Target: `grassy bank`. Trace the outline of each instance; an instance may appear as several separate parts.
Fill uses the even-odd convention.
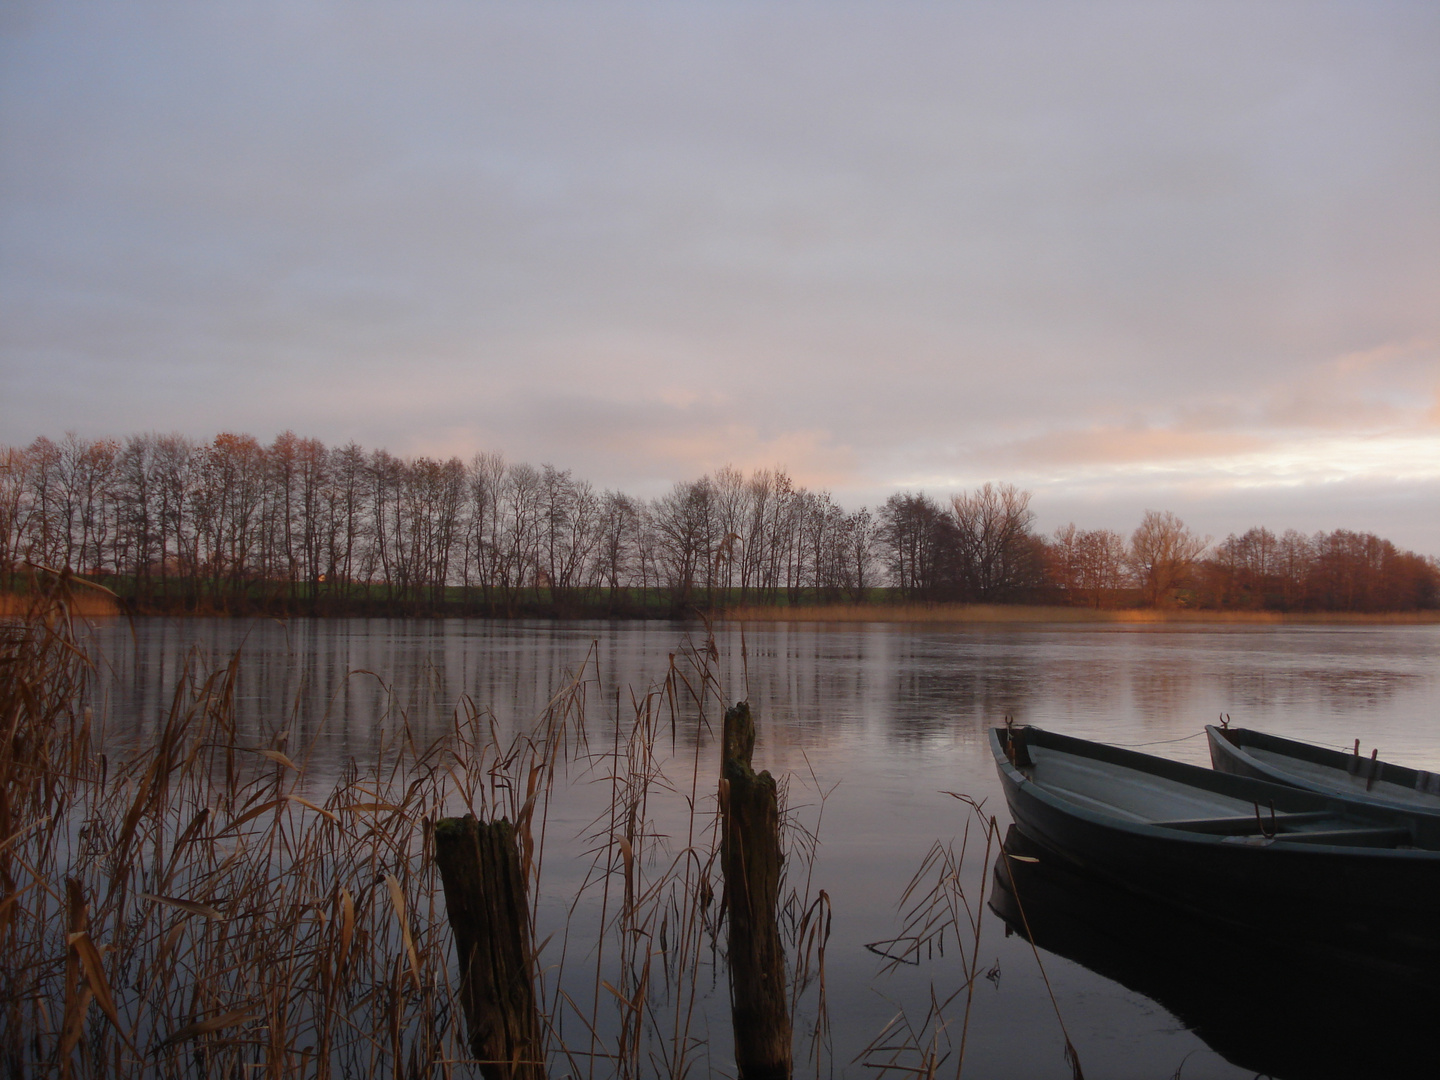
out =
[[[884,623],[1144,625],[1155,624],[1240,625],[1440,625],[1440,611],[1373,613],[1238,611],[1179,609],[1100,609],[1055,605],[890,603],[879,601],[860,604],[742,605],[715,608],[711,617],[718,621],[765,623]],[[83,618],[113,617],[121,614],[224,617],[417,618],[660,619],[692,618],[702,612],[693,607],[681,612],[661,603],[594,603],[570,605],[560,611],[544,603],[527,603],[508,613],[461,601],[434,603],[361,598],[352,600],[330,599],[316,604],[254,601],[231,607],[209,604],[192,607],[179,602],[137,605],[125,602],[103,589],[78,589],[68,602],[72,615]],[[34,602],[29,594],[0,593],[0,618],[23,618]]]

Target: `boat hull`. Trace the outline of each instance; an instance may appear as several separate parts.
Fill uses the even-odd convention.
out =
[[[1254,803],[1257,817],[1255,836],[1197,835],[1159,824],[1120,820],[1068,801],[1036,783],[1008,758],[1004,728],[991,733],[1001,780],[1015,825],[1030,839],[1066,863],[1132,893],[1206,918],[1295,938],[1323,941],[1374,955],[1389,955],[1410,964],[1421,954],[1440,960],[1440,850],[1440,838],[1408,821],[1416,841],[1433,847],[1402,846],[1377,849],[1286,841],[1283,836],[1265,837],[1266,815],[1333,813],[1360,827],[1392,825],[1396,816],[1363,812],[1320,795],[1104,747],[1099,760],[1132,769],[1154,768],[1168,781],[1211,783],[1207,790]],[[1060,749],[1082,741],[1028,729]]]

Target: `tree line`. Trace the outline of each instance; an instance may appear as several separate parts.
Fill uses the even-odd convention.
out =
[[[992,483],[942,502],[922,492],[897,492],[876,509],[845,510],[826,492],[806,489],[780,468],[744,472],[727,466],[649,500],[595,487],[566,470],[507,461],[496,452],[469,459],[404,458],[352,443],[332,448],[286,431],[266,446],[250,435],[224,433],[207,442],[149,432],[124,439],[39,438],[26,447],[0,447],[0,571],[16,589],[28,564],[68,570],[106,583],[140,610],[341,612],[449,610],[488,614],[670,614],[737,606],[875,601],[1017,603],[1353,612],[1412,610],[1440,606],[1440,564],[1372,535],[1339,530],[1311,535],[1255,529],[1212,546],[1169,512],[1149,511],[1131,535],[1066,526],[1048,537],[1034,531],[1029,492]]]

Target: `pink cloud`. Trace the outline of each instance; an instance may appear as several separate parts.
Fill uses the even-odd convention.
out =
[[[698,477],[727,464],[746,472],[756,469],[782,467],[798,484],[815,489],[843,487],[854,482],[856,474],[855,454],[850,448],[836,445],[827,431],[809,429],[784,432],[766,437],[749,425],[735,423],[697,427],[688,431],[628,432],[610,440],[610,453],[634,460],[637,467],[658,460],[676,465],[681,476]]]

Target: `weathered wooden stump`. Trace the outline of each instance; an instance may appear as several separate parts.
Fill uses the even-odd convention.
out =
[[[436,862],[442,878],[446,903],[460,962],[460,994],[472,1051],[486,1080],[544,1080],[542,1027],[535,1000],[529,911],[514,827],[505,819],[486,824],[468,815],[440,820],[434,830]]]
[[[777,786],[768,771],[756,774],[750,764],[755,740],[755,725],[746,701],[725,712],[720,792],[722,819],[721,864],[726,886],[729,927],[728,949],[736,1062],[741,1080],[789,1080],[792,1073],[792,1031],[786,996],[784,958],[776,919],[781,867]]]

